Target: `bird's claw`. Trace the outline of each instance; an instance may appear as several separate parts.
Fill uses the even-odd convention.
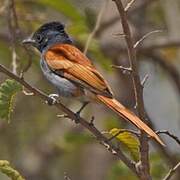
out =
[[[87,100],[86,102],[84,102],[80,109],[75,113],[78,114],[80,117],[80,114],[82,111],[89,103]]]
[[[45,102],[49,105],[53,105],[57,103],[57,98],[58,100],[59,96],[58,94],[51,94],[47,97],[49,97],[47,101]]]

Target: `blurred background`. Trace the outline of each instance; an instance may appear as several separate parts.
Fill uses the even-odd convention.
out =
[[[39,65],[39,54],[30,49],[28,51],[22,47],[21,40],[26,37],[31,35],[41,24],[51,21],[62,21],[66,26],[66,30],[71,36],[75,43],[82,51],[84,50],[89,36],[93,31],[95,26],[97,27],[93,37],[88,47],[87,56],[91,59],[98,69],[106,78],[114,91],[116,98],[133,111],[135,104],[131,78],[129,74],[119,69],[110,67],[113,65],[122,65],[128,68],[128,60],[126,48],[118,12],[114,2],[109,0],[0,0],[0,63],[7,67],[18,74],[24,69],[24,78],[33,85],[46,93],[54,93],[55,91],[42,75]],[[13,114],[12,114],[10,123],[0,119],[0,159],[6,159],[28,180],[107,180],[136,180],[134,176],[128,169],[93,138],[91,134],[78,125],[67,119],[58,118],[57,115],[62,113],[56,110],[56,108],[49,107],[37,97],[31,96],[26,96],[20,92],[17,97]],[[144,98],[146,110],[149,117],[151,126],[156,130],[167,130],[180,137],[180,62],[180,0],[136,0],[128,11],[129,22],[131,26],[134,42],[140,39],[149,32],[157,31],[148,37],[137,46],[137,57],[139,65],[141,80],[147,75],[149,76],[144,88]],[[180,158],[180,148],[174,141],[165,135],[161,136],[168,146],[164,149],[152,141],[151,145],[150,160],[153,179],[158,180],[165,176],[169,169],[177,163]],[[102,131],[106,131],[116,127],[124,128],[128,126],[124,121],[120,121],[117,116],[103,106],[94,105],[90,104],[83,112],[83,117],[89,121],[95,115],[95,125]],[[65,99],[61,99],[64,104],[74,111],[78,110],[80,103]],[[0,82],[2,83],[8,77],[0,73]],[[0,173],[0,180],[9,180],[6,176]],[[180,179],[180,173],[179,171],[174,179]],[[125,7],[129,1],[123,0]],[[96,23],[99,16],[99,20],[98,24]],[[29,65],[32,59],[32,65],[28,66]]]

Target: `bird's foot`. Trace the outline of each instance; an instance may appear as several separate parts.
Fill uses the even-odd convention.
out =
[[[82,111],[89,103],[87,100],[86,102],[84,102],[80,109],[75,113],[76,115],[76,119],[74,120],[77,125],[79,122],[80,115]]]
[[[57,98],[58,100],[59,96],[58,94],[51,94],[47,97],[49,97],[47,101],[45,102],[49,105],[53,105],[57,103]]]
[[[80,115],[80,114],[82,111],[89,103],[87,100],[86,102],[84,102],[80,109],[75,113],[79,115]]]

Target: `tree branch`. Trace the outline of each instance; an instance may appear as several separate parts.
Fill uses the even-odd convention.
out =
[[[176,141],[178,145],[179,144],[180,146],[180,139],[179,138],[168,131],[166,130],[160,130],[155,132],[158,134],[166,134],[167,135]]]
[[[54,106],[65,113],[71,120],[75,120],[80,123],[80,124],[91,132],[102,145],[106,147],[106,149],[116,156],[125,163],[127,167],[129,167],[132,171],[133,172],[138,175],[136,169],[134,161],[131,160],[125,156],[119,147],[117,147],[110,142],[94,125],[92,122],[88,122],[84,119],[76,115],[77,114],[73,112],[65,106],[60,102],[58,100],[58,102],[54,104]],[[11,72],[6,68],[2,65],[0,63],[0,72],[4,73],[5,74],[11,78],[15,80],[21,84],[36,96],[40,97],[42,100],[47,101],[49,100],[49,97],[44,93],[38,89],[32,86],[28,83],[22,78],[16,75]]]
[[[145,113],[143,98],[143,90],[138,72],[138,67],[136,57],[136,52],[134,48],[134,43],[131,34],[130,29],[127,18],[127,14],[126,11],[125,11],[122,3],[121,0],[112,0],[115,2],[119,12],[123,29],[123,33],[125,34],[125,38],[127,46],[129,59],[130,66],[132,70],[132,74],[131,72],[133,84],[136,102],[137,106],[138,114],[142,121],[145,121],[146,116]],[[148,151],[149,149],[148,144],[148,140],[146,134],[142,131],[141,130],[140,142],[140,146],[141,162],[139,168],[139,173],[140,177],[142,180],[146,180],[151,179],[149,171],[149,160]]]

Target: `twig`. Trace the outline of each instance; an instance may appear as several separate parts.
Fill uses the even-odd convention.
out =
[[[180,139],[179,138],[168,131],[166,130],[160,130],[155,132],[157,133],[155,134],[165,134],[169,136],[173,139],[180,145]]]
[[[142,46],[138,46],[136,49],[137,53],[139,54],[144,53],[155,50],[170,48],[179,48],[180,46],[180,41],[175,40],[177,41],[172,41],[158,42],[149,44],[145,44]],[[118,53],[119,53],[123,54],[127,52],[127,49],[124,47],[117,47],[117,45],[113,44],[108,45],[107,43],[103,48],[104,48],[104,51],[109,50],[109,51],[112,50],[116,49]]]
[[[162,179],[164,180],[169,180],[173,175],[176,171],[176,169],[177,171],[180,166],[180,162],[175,165],[177,166],[175,166],[171,169],[170,170],[167,175]]]
[[[141,42],[142,44],[142,40],[143,41],[147,38],[153,34],[158,33],[164,32],[161,30],[155,30],[153,31],[152,31],[146,34],[139,40],[134,44],[134,48],[137,48],[138,47]]]
[[[135,2],[137,0],[131,0],[126,6],[124,9],[126,11],[128,11],[132,6]]]
[[[149,76],[150,75],[146,74],[141,82],[142,87],[144,87],[146,82],[147,82],[147,81],[149,77]]]
[[[23,34],[21,30],[19,25],[18,18],[15,6],[15,4],[14,0],[7,0],[8,4],[8,9],[7,18],[8,26],[10,34],[11,41],[12,57],[12,69],[15,74],[17,74],[17,66],[18,68],[17,61],[16,44],[18,40],[18,37],[22,36]],[[28,57],[28,62],[27,66],[24,67],[20,74],[22,78],[25,71],[26,73],[27,71],[30,67],[32,63],[32,57],[30,53],[26,47],[24,45],[23,47]]]
[[[60,118],[70,118],[65,114],[58,114],[57,117]]]
[[[12,72],[15,74],[17,74],[17,66],[18,68],[17,63],[17,56],[15,48],[15,47],[13,44],[12,51]]]
[[[117,147],[110,142],[105,142],[109,140],[94,126],[90,125],[91,124],[84,119],[76,115],[77,114],[73,112],[61,103],[62,102],[56,101],[58,102],[54,104],[55,107],[62,111],[72,120],[77,120],[80,124],[91,132],[96,138],[99,142],[105,146],[109,145],[108,146],[108,151],[112,152],[116,152],[115,155],[126,164],[126,166],[130,168],[136,175],[138,175],[136,169],[134,161],[130,160],[127,156],[125,156],[119,147]],[[15,80],[21,84],[27,89],[31,92],[35,94],[33,95],[40,97],[42,100],[47,101],[49,100],[49,97],[38,89],[32,86],[23,79],[18,76],[14,74],[2,65],[0,63],[0,72],[4,73],[5,74],[11,78]]]
[[[112,35],[116,37],[119,36],[121,37],[125,37],[125,34],[123,33],[113,33]]]
[[[136,52],[133,46],[134,43],[133,42],[131,34],[129,25],[128,23],[126,11],[125,11],[122,3],[121,0],[112,0],[115,2],[119,12],[123,29],[125,36],[126,34],[125,38],[128,50],[128,53],[130,66],[132,69],[132,74],[131,72],[133,84],[136,102],[137,106],[138,114],[142,121],[145,121],[146,117],[145,115],[145,111],[143,97],[143,90],[138,72],[138,67],[136,57]],[[146,134],[142,131],[141,130],[140,143],[140,152],[141,158],[140,156],[141,162],[141,171],[139,171],[139,175],[141,178],[142,179],[151,179],[149,169],[149,159],[148,152],[149,150],[147,138]]]
[[[93,38],[95,34],[99,28],[101,23],[102,17],[108,3],[108,0],[106,0],[105,3],[103,3],[102,7],[98,15],[97,20],[95,26],[93,30],[90,34],[86,42],[84,50],[84,54],[86,54],[91,41]]]
[[[131,75],[132,69],[133,68],[127,67],[116,65],[111,65],[112,68],[116,68],[122,70],[123,73],[127,73],[127,71],[129,75],[130,73]]]
[[[12,67],[13,73],[17,74],[17,60],[16,47],[15,49],[16,43],[16,38],[18,26],[17,17],[15,9],[14,0],[8,0],[8,4],[7,19],[9,31],[11,41],[12,61]]]
[[[112,26],[119,21],[119,17],[117,16],[114,17],[107,21],[101,24],[101,26],[96,33],[96,36],[99,36],[106,30],[110,27]],[[141,11],[139,10],[143,9],[152,3],[158,1],[156,0],[144,0],[140,2],[137,6],[132,8],[132,9],[129,10],[127,15],[129,16],[133,16],[133,14],[136,14],[134,13]]]

